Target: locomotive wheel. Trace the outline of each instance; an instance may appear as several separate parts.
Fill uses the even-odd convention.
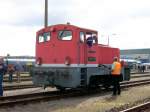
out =
[[[90,80],[88,87],[88,88],[93,89],[94,88],[98,88],[99,86],[99,84],[96,77],[91,77]]]
[[[90,85],[86,88],[89,90],[91,90],[99,88],[99,86],[97,85]]]
[[[106,90],[108,90],[112,84],[112,79],[111,75],[107,75],[109,76],[105,76],[103,80],[102,85]]]
[[[67,89],[65,87],[57,86],[55,87],[60,91],[65,91]]]
[[[90,82],[88,86],[89,91],[90,90],[94,89],[99,88],[99,84],[94,82],[97,82],[93,80],[90,80]]]
[[[109,89],[111,85],[109,83],[105,83],[104,85],[103,83],[103,87],[107,90]]]

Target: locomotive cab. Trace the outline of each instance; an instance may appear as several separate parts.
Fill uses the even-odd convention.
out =
[[[58,25],[56,26],[52,26],[45,29],[43,29],[38,32],[37,31],[36,52],[36,61],[38,65],[42,64],[43,65],[53,66],[57,65],[63,67],[61,66],[69,65],[73,64],[73,66],[77,66],[77,64],[85,64],[89,62],[86,60],[87,54],[88,56],[87,51],[89,49],[95,49],[94,51],[96,52],[96,50],[95,48],[97,45],[97,32],[95,31],[90,30],[86,29],[82,29],[74,26],[68,25]],[[88,57],[91,59],[93,58]]]
[[[115,48],[111,48],[107,46],[101,45],[98,44],[98,35],[97,31],[78,27],[73,25],[65,24],[60,24],[58,25],[54,25],[44,28],[40,30],[36,33],[36,62],[35,66],[32,70],[31,73],[33,81],[34,84],[40,86],[48,86],[55,87],[60,89],[68,88],[87,87],[87,86],[92,84],[97,85],[106,81],[105,79],[109,77],[110,75],[110,71],[109,67],[113,61],[113,57],[118,56],[119,58],[119,49]]]

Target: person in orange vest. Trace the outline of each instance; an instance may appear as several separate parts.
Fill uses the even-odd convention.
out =
[[[121,63],[119,61],[118,57],[114,57],[114,63],[113,61],[111,72],[112,78],[113,82],[112,80],[113,84],[113,95],[116,95],[116,92],[119,96],[121,92],[120,86],[120,82],[119,84],[121,73]]]

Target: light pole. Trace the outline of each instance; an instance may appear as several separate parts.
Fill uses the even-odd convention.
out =
[[[118,34],[114,33],[109,35],[108,36],[108,47],[110,42],[110,41],[109,37],[112,36],[116,36]]]
[[[102,35],[102,37],[107,37],[107,44],[109,47],[110,41],[110,36],[114,36],[118,35],[114,33],[112,34],[104,36],[106,35]]]
[[[44,24],[45,29],[48,25],[48,0],[45,0],[45,10],[44,23]]]

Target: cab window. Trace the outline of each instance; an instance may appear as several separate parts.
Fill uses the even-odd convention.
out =
[[[58,32],[58,39],[63,40],[71,40],[72,38],[72,31],[68,30],[62,30]]]
[[[51,36],[50,37],[50,32],[46,32],[44,33],[39,35],[38,40],[39,43],[45,42],[49,41]]]
[[[84,43],[84,32],[80,32],[80,42],[83,43]]]
[[[86,32],[86,41],[89,46],[93,46],[92,45],[97,43],[97,38],[95,33],[90,32]]]

